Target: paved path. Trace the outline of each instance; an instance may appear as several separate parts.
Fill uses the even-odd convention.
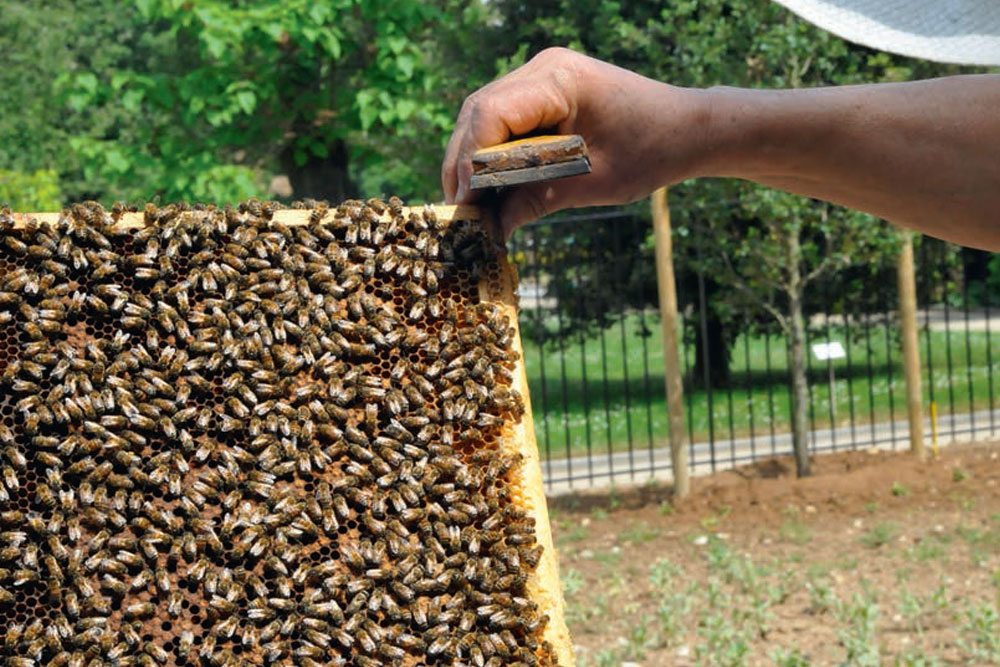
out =
[[[964,334],[967,320],[969,332],[979,332],[1000,333],[1000,305],[992,307],[988,310],[983,308],[970,308],[967,315],[963,308],[950,307],[947,311],[941,304],[917,310],[917,323],[921,331],[926,324],[933,331],[950,331],[954,334]],[[832,314],[828,316],[820,313],[811,315],[809,319],[812,326],[822,329],[825,325],[828,317],[830,326],[843,326],[845,319],[843,315]],[[882,314],[873,314],[866,320],[851,319],[852,326],[861,326],[866,322],[877,326],[885,322],[886,316]]]
[[[579,457],[542,462],[543,477],[546,481],[546,492],[551,496],[564,494],[576,490],[607,487],[613,484],[640,484],[651,479],[671,481],[669,448],[664,447],[651,450],[641,449],[631,452],[616,452],[609,457],[607,453],[595,453],[591,458]],[[906,449],[909,445],[908,425],[905,419],[892,422],[857,425],[852,430],[850,426],[833,429],[820,429],[810,432],[810,443],[812,448],[822,451],[851,449],[853,441],[856,449]],[[720,439],[714,442],[716,466],[714,471],[710,463],[713,446],[706,442],[696,442],[689,454],[695,463],[691,474],[701,475],[731,468],[748,462],[754,454],[759,459],[772,455],[772,442],[769,433],[750,438]],[[939,446],[952,443],[995,439],[1000,432],[1000,410],[938,416]],[[774,436],[774,454],[791,455],[791,433],[783,433]],[[925,419],[925,444],[931,448],[931,428],[929,419]]]

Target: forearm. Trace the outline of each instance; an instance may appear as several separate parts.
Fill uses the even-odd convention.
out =
[[[1000,249],[1000,75],[976,75],[907,83],[777,91],[716,88],[704,92],[705,106],[701,156],[692,175],[738,177],[862,210],[931,235],[971,246]]]

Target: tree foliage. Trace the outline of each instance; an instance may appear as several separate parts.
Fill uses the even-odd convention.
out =
[[[434,94],[437,82],[431,59],[425,53],[431,27],[443,23],[439,7],[411,0],[313,2],[309,0],[201,0],[195,3],[177,0],[139,0],[124,9],[148,29],[134,36],[133,49],[151,46],[148,56],[117,68],[81,68],[61,79],[63,99],[75,113],[98,109],[144,119],[131,127],[137,133],[124,142],[112,127],[74,137],[71,147],[84,157],[90,180],[105,179],[114,196],[148,196],[153,189],[165,199],[233,200],[263,192],[262,178],[277,161],[288,171],[333,160],[341,168],[340,183],[331,183],[332,194],[346,195],[350,190],[349,159],[377,168],[392,156],[393,145],[421,135],[439,135],[448,129],[452,112]],[[373,135],[389,141],[371,141]]]
[[[123,142],[128,140],[130,123],[140,123],[141,119],[117,117],[107,110],[85,109],[75,112],[57,99],[56,83],[60,76],[81,68],[104,71],[143,56],[129,48],[137,27],[117,4],[108,0],[5,0],[0,13],[0,111],[0,166],[6,170],[20,172],[26,177],[40,170],[56,172],[62,197],[75,200],[101,196],[102,184],[86,179],[83,158],[71,148],[74,137],[115,127]],[[15,197],[7,200],[11,204],[19,203]]]
[[[0,80],[6,93],[0,100],[0,165],[21,171],[56,169],[67,198],[197,200],[230,201],[266,193],[272,174],[289,174],[297,196],[341,197],[384,192],[437,199],[439,159],[460,101],[471,88],[492,78],[495,58],[476,49],[476,37],[492,11],[487,5],[449,0],[331,0],[317,3],[310,0],[8,0],[0,17]]]
[[[224,202],[267,194],[271,175],[287,174],[297,197],[339,198],[389,193],[437,199],[439,158],[461,100],[469,92],[549,46],[565,45],[663,81],[684,86],[802,87],[905,80],[960,72],[959,68],[893,56],[845,42],[800,20],[772,0],[475,0],[5,0],[0,27],[0,198],[25,208],[54,208],[59,199],[143,200],[152,197]],[[737,325],[766,326],[769,317],[801,344],[803,313],[848,307],[808,288],[813,284],[883,286],[895,245],[894,230],[862,214],[738,181],[700,179],[671,191],[682,307],[692,304],[684,283],[696,274],[704,277],[715,369],[728,370],[727,329]],[[574,228],[564,225],[533,229],[535,263],[548,264],[550,289],[562,305],[555,338],[607,325],[630,306],[655,304],[650,249],[648,225],[639,217]],[[869,288],[851,304],[855,313],[885,307],[887,292]],[[590,261],[585,270],[553,271],[561,256]]]
[[[25,211],[46,211],[59,209],[61,202],[61,194],[58,177],[55,171],[47,169],[43,169],[32,172],[25,172],[10,170],[0,170],[0,201],[14,210]]]

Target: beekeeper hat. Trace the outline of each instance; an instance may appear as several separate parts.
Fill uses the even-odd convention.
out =
[[[780,4],[817,26],[848,40],[876,49],[939,62],[974,65],[1000,65],[1000,0],[775,0]]]

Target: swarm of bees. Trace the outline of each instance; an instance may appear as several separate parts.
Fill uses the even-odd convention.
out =
[[[542,555],[533,520],[519,507],[511,481],[522,462],[500,446],[504,433],[525,411],[513,382],[515,329],[497,306],[479,300],[479,280],[497,268],[485,234],[471,221],[439,221],[432,208],[407,209],[397,198],[331,205],[307,201],[308,223],[290,227],[274,220],[278,205],[254,200],[233,208],[147,205],[142,226],[123,224],[129,208],[79,204],[63,211],[56,223],[15,227],[10,211],[0,211],[0,616],[5,620],[0,655],[7,666],[247,665],[462,665],[478,667],[556,665],[555,654],[543,637],[547,620],[525,588]]]

